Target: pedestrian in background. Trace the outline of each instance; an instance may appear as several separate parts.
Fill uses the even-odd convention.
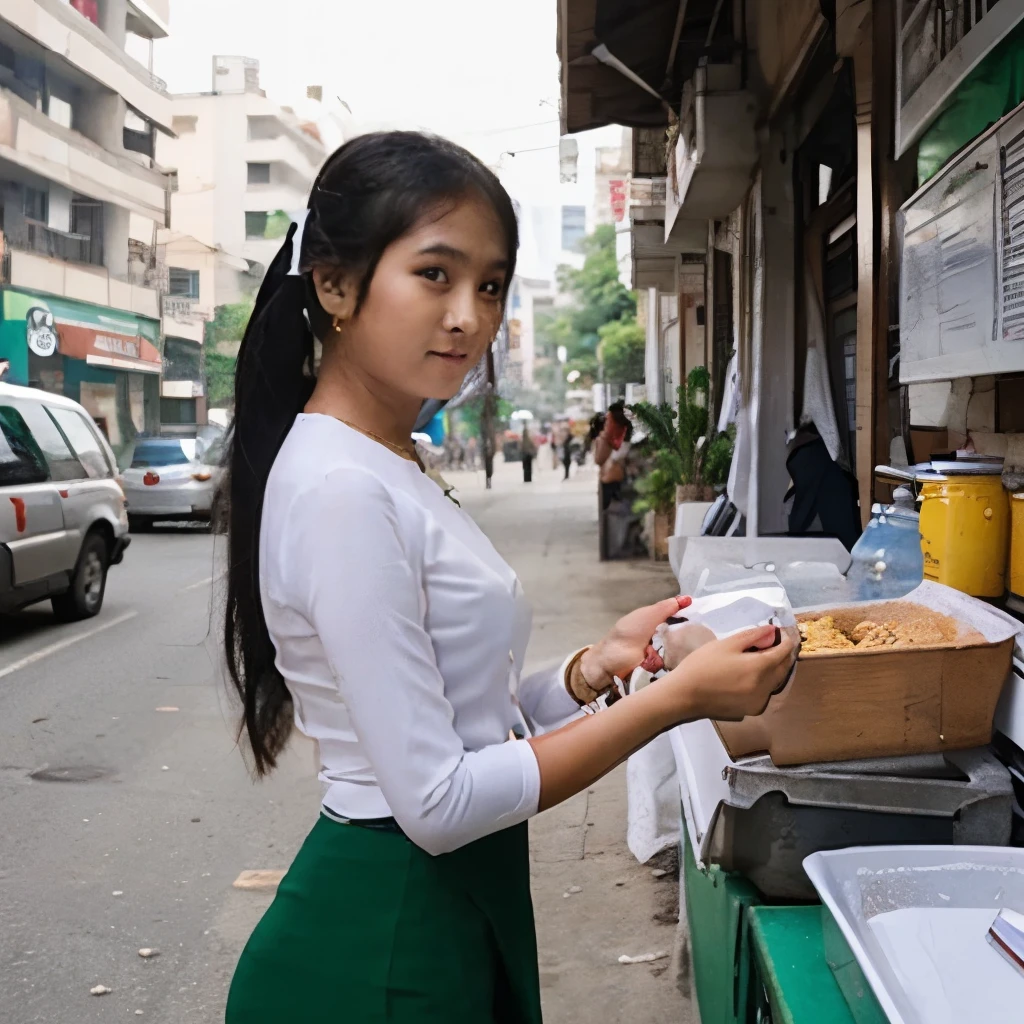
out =
[[[571,429],[571,422],[566,424],[565,437],[561,450],[561,456],[564,469],[564,481],[569,480],[572,460],[572,443],[573,439]]]
[[[524,484],[532,482],[532,473],[533,463],[537,453],[537,446],[533,439],[529,433],[528,427],[524,423],[521,442],[521,454]]]
[[[760,713],[789,672],[795,649],[787,638],[774,650],[775,627],[752,630],[698,649],[670,672],[594,715],[582,711],[643,662],[655,628],[689,603],[674,597],[628,614],[597,644],[570,654],[562,665],[522,675],[531,615],[518,578],[473,521],[423,469],[410,438],[425,399],[451,400],[496,337],[515,270],[518,240],[515,209],[496,176],[468,152],[448,141],[410,131],[358,135],[329,157],[314,184],[302,225],[293,225],[266,275],[238,354],[231,449],[225,645],[228,670],[241,702],[240,729],[257,776],[271,772],[296,728],[317,742],[324,793],[321,813],[242,953],[228,996],[226,1024],[280,1024],[287,1021],[425,1024],[541,1024],[540,984],[529,874],[528,818],[585,790],[641,746],[680,722],[704,717],[733,720]]]

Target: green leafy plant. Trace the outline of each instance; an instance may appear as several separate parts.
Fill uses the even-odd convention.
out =
[[[670,450],[662,449],[654,453],[652,468],[636,482],[635,488],[638,496],[632,507],[635,514],[643,515],[650,511],[661,514],[670,514],[675,507],[676,493],[680,470],[678,454]]]
[[[718,434],[709,444],[704,459],[704,477],[707,484],[715,488],[722,487],[727,483],[735,447],[736,429],[734,425],[730,425],[727,431]]]
[[[673,474],[672,487],[689,484],[701,489],[709,485],[703,474],[708,445],[698,448],[698,441],[707,435],[709,417],[708,404],[710,377],[705,367],[697,367],[690,371],[685,384],[678,388],[676,408],[669,404],[637,403],[630,408],[647,433],[649,446],[654,453],[654,465],[651,472],[657,470],[666,475]],[[637,485],[642,494],[645,485],[642,479]]]

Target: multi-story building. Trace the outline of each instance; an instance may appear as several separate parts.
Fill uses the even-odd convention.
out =
[[[153,250],[157,228],[167,223],[168,179],[155,163],[155,135],[171,128],[172,104],[163,83],[125,51],[131,35],[150,40],[167,35],[170,0],[4,0],[0,4],[0,227],[3,239],[0,285],[0,365],[6,364],[5,380],[36,386],[80,400],[96,418],[117,450],[127,445],[137,432],[158,424],[158,382],[161,369],[159,276]]]
[[[173,125],[175,138],[161,138],[158,152],[159,162],[177,171],[177,189],[172,198],[172,225],[174,230],[265,267],[279,248],[293,213],[306,208],[309,189],[326,153],[315,124],[301,121],[291,109],[272,102],[259,87],[259,62],[246,57],[214,57],[211,92],[176,95],[173,99]]]

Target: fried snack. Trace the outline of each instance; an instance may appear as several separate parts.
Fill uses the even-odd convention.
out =
[[[802,640],[801,651],[807,653],[854,648],[867,649],[886,647],[904,648],[912,646],[938,644],[944,641],[942,630],[933,622],[926,619],[916,619],[905,622],[888,621],[880,624],[870,620],[861,621],[847,633],[836,626],[833,616],[827,615],[815,620],[811,620],[798,624]]]
[[[802,640],[801,650],[809,654],[818,651],[849,649],[856,645],[840,630],[836,626],[832,616],[823,616],[822,618],[798,624]]]

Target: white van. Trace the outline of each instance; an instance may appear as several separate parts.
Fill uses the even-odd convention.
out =
[[[0,611],[9,611],[49,598],[56,616],[65,622],[92,617],[102,608],[108,566],[120,563],[129,540],[124,494],[116,478],[116,464],[112,450],[84,408],[72,400],[34,389],[0,383]]]

